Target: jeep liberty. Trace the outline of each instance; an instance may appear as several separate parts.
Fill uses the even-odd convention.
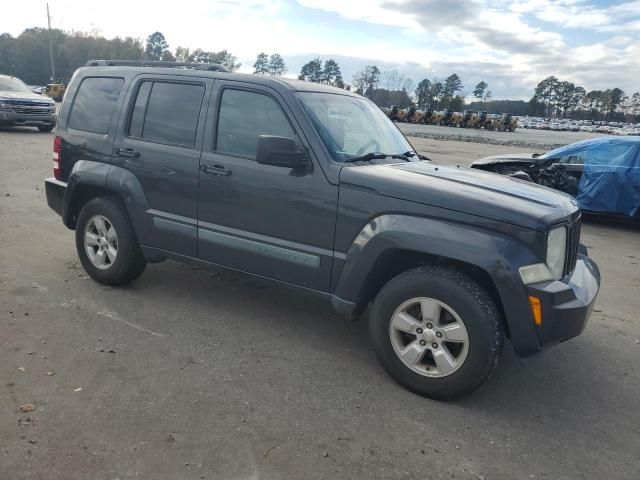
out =
[[[171,259],[201,266],[220,266],[292,285],[325,297],[339,314],[356,321],[368,310],[370,340],[383,367],[397,382],[416,393],[438,400],[466,395],[483,383],[495,368],[506,336],[518,356],[529,356],[583,332],[599,290],[600,273],[580,242],[581,213],[571,196],[515,179],[469,169],[435,165],[417,153],[403,135],[375,104],[356,93],[316,83],[228,72],[223,66],[158,62],[92,61],[75,72],[60,110],[53,150],[54,178],[45,180],[47,203],[74,232],[78,255],[89,276],[102,284],[122,285],[139,277],[148,263]]]

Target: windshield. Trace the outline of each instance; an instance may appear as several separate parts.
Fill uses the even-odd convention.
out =
[[[27,92],[32,93],[32,90],[20,80],[14,77],[0,77],[0,91],[25,93]]]
[[[414,150],[395,126],[377,106],[366,99],[344,95],[309,92],[300,92],[299,97],[305,109],[308,113],[323,142],[335,161],[340,162],[371,153],[400,154]]]
[[[582,149],[589,145],[590,140],[580,142],[559,147],[555,149],[549,151],[538,157],[543,159],[546,158],[554,158],[563,156],[569,154],[573,153],[574,151]]]

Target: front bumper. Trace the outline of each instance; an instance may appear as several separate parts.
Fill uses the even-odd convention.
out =
[[[56,126],[57,118],[55,113],[44,115],[19,114],[11,110],[0,110],[0,125],[11,126]]]
[[[64,197],[68,183],[52,178],[45,179],[45,188],[47,203],[50,208],[59,215],[63,216]]]
[[[543,348],[565,341],[578,335],[585,329],[598,293],[600,285],[600,273],[596,263],[587,256],[580,254],[574,271],[568,278],[561,281],[545,282],[540,284],[528,285],[527,290],[528,295],[539,298],[542,308],[542,323],[536,327],[539,345]]]

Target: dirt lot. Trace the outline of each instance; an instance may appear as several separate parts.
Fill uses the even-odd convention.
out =
[[[129,288],[109,288],[90,281],[78,263],[72,234],[45,205],[42,180],[51,174],[51,136],[26,129],[0,132],[0,480],[225,479],[420,479],[633,479],[640,469],[640,230],[610,223],[586,221],[583,240],[603,272],[603,288],[585,334],[524,363],[506,348],[497,374],[473,396],[453,403],[438,403],[413,395],[394,384],[379,367],[369,347],[364,323],[346,326],[322,303],[293,291],[223,271],[198,270],[170,262],[152,266]],[[438,161],[464,164],[480,156],[514,150],[492,145],[419,139],[414,144]],[[33,403],[35,410],[22,414],[20,406]]]

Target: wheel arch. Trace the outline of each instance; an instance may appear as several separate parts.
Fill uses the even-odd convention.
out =
[[[538,352],[540,348],[526,292],[518,273],[518,267],[539,262],[537,256],[523,241],[495,227],[490,229],[481,225],[456,223],[438,219],[389,214],[376,217],[365,226],[350,247],[334,284],[334,296],[355,305],[351,314],[355,318],[362,314],[375,296],[390,279],[409,269],[429,265],[453,268],[465,274],[481,285],[496,302],[505,320],[505,327],[518,354],[527,355]]]
[[[503,303],[493,278],[486,270],[476,265],[445,256],[431,254],[426,252],[399,248],[392,248],[383,252],[376,260],[360,288],[356,302],[356,315],[361,314],[375,298],[379,292],[390,280],[407,271],[417,268],[427,266],[451,268],[469,277],[484,289],[494,301],[504,318],[505,312]]]
[[[134,174],[123,168],[100,162],[86,161],[77,161],[70,175],[64,197],[62,217],[65,225],[71,229],[75,229],[79,212],[86,203],[94,198],[105,196],[117,197],[124,205],[131,220],[138,239],[142,245],[150,238],[150,228],[144,214],[149,208],[148,203],[141,184]]]
[[[75,187],[69,197],[69,201],[64,218],[64,222],[67,227],[71,229],[75,229],[77,222],[78,216],[84,205],[95,198],[106,196],[116,197],[120,198],[117,193],[103,186],[89,184],[79,183]]]

